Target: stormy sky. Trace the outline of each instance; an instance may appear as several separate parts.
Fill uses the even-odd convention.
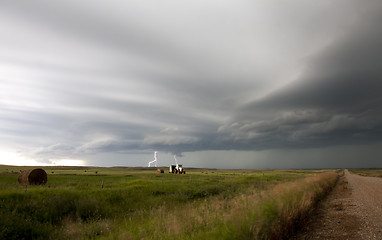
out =
[[[2,0],[0,4],[0,164],[52,165],[144,166],[153,159],[153,152],[158,151],[159,166],[173,163],[172,155],[176,154],[184,166],[224,168],[315,168],[344,167],[382,167],[382,27],[382,1],[338,0],[307,1],[303,0],[193,1],[166,0],[158,1],[109,1],[79,0],[54,1],[42,0],[28,1]]]

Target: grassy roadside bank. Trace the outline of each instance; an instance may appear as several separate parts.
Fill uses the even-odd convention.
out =
[[[201,202],[187,204],[178,209],[174,209],[164,206],[150,213],[148,218],[141,221],[134,219],[125,220],[120,226],[121,227],[105,238],[144,239],[260,239],[284,239],[292,233],[298,226],[304,222],[306,218],[318,201],[328,194],[338,179],[338,174],[333,172],[319,174],[315,176],[297,180],[292,182],[281,183],[268,190],[260,190],[256,188],[250,188],[246,192],[229,199],[214,197]]]

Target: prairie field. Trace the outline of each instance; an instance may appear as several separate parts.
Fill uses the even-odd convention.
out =
[[[368,169],[364,168],[362,169],[349,169],[350,172],[356,174],[363,176],[374,177],[382,177],[382,169]]]
[[[235,170],[197,169],[186,169],[187,174],[169,174],[166,167],[163,174],[156,173],[156,168],[138,168],[116,167],[110,168],[88,167],[41,167],[48,173],[48,183],[42,186],[20,185],[17,180],[20,170],[34,168],[0,165],[0,239],[167,239],[278,239],[287,238],[304,222],[316,203],[328,193],[337,181],[338,173],[332,170]]]

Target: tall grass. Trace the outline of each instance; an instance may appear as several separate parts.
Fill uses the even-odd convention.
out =
[[[193,202],[174,209],[168,206],[163,206],[147,215],[148,218],[140,221],[136,219],[129,219],[115,232],[110,236],[114,238],[137,239],[252,239],[284,239],[302,224],[317,202],[331,190],[338,178],[337,173],[324,173],[315,176],[291,182],[279,184],[268,190],[261,190],[253,188],[232,198],[213,197],[199,202]]]
[[[87,239],[91,238],[118,239],[176,239],[180,238],[193,239],[230,239],[277,238],[284,235],[287,229],[294,228],[297,220],[303,218],[306,213],[295,206],[310,206],[322,196],[332,183],[325,174],[307,179],[307,177],[318,173],[318,171],[287,171],[219,170],[196,172],[189,171],[187,175],[159,174],[153,172],[108,168],[49,168],[48,184],[44,186],[29,186],[26,192],[25,187],[17,183],[17,169],[6,166],[0,166],[0,239]],[[328,187],[323,183],[328,180]],[[100,188],[103,181],[104,187]]]

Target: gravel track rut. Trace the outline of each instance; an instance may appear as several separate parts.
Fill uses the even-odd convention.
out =
[[[365,177],[350,173],[345,169],[345,176],[352,191],[351,197],[353,202],[356,207],[353,210],[355,215],[360,218],[361,226],[359,232],[363,239],[382,239],[382,178],[372,177]]]

